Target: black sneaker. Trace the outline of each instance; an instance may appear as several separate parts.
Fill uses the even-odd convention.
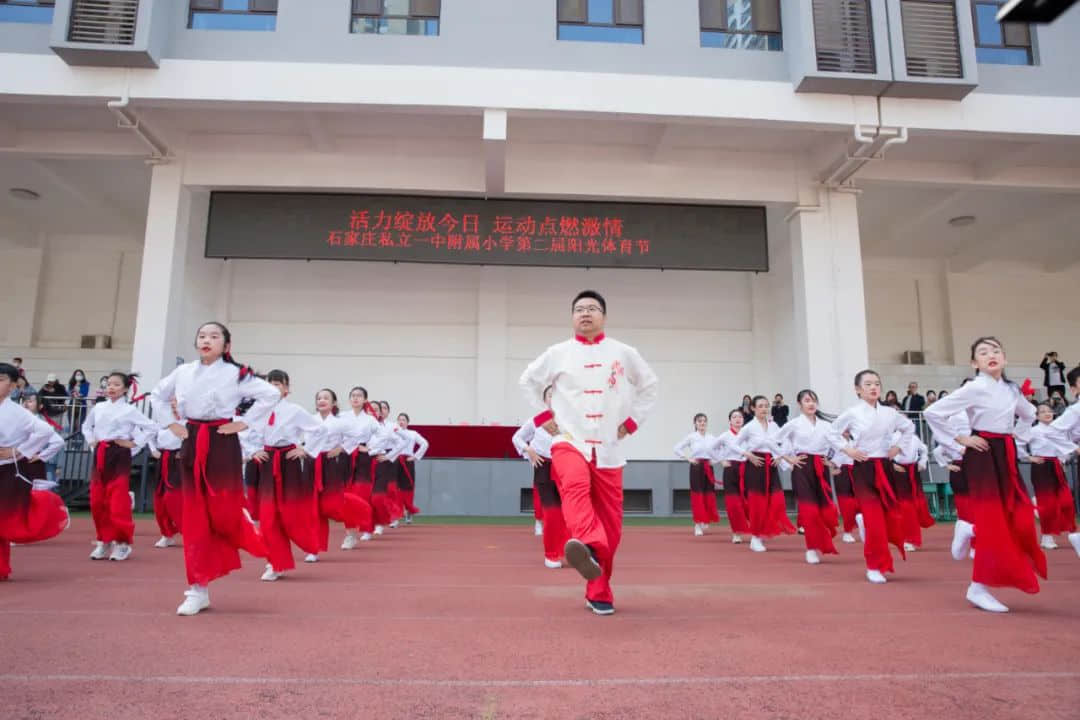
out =
[[[613,604],[609,602],[597,601],[586,599],[586,608],[590,610],[595,614],[600,615],[612,615],[615,611]]]
[[[587,545],[576,539],[569,539],[564,546],[564,554],[568,563],[578,571],[585,580],[593,580],[601,576],[602,570],[595,557],[595,553]]]

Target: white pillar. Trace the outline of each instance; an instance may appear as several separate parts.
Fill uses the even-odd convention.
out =
[[[135,326],[132,369],[140,373],[144,386],[150,387],[174,368],[183,313],[183,297],[191,197],[182,184],[183,167],[178,162],[153,166]]]
[[[30,347],[33,343],[41,276],[43,267],[44,250],[41,246],[35,248],[19,248],[11,253],[14,262],[5,275],[5,294],[10,293],[10,297],[19,298],[18,303],[19,312],[8,314],[7,344],[17,347]]]
[[[507,345],[508,292],[505,268],[488,266],[481,268],[477,302],[476,421],[489,423],[507,417],[506,397]]]
[[[868,366],[868,351],[865,300],[856,197],[851,194],[822,190],[819,194],[819,206],[815,209],[798,208],[789,217],[795,313],[793,355],[797,363],[798,380],[817,392],[823,409],[832,412],[840,412],[855,401],[853,382],[855,374]]]

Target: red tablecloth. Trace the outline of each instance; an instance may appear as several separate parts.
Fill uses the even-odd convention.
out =
[[[430,446],[425,458],[517,458],[511,439],[518,428],[514,426],[411,425],[410,429],[415,430],[428,440]]]

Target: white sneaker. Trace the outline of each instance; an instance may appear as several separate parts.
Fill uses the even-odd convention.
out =
[[[742,539],[740,535],[736,533],[732,535],[732,543],[735,544],[740,544],[742,543]]]
[[[797,528],[797,533],[801,535],[805,535],[805,529],[802,525]]]
[[[969,559],[974,560],[976,554],[974,549],[969,550]]]
[[[1069,542],[1080,557],[1080,532],[1068,533],[1067,538]]]
[[[555,561],[545,558],[544,563],[545,567],[549,569],[559,569],[563,567],[561,561]]]
[[[315,563],[319,561],[319,558],[317,554],[312,554],[310,553],[304,556],[304,562],[309,563]]]
[[[1051,550],[1059,548],[1052,536],[1047,534],[1043,534],[1041,540],[1040,545],[1042,549],[1047,550]]]
[[[954,536],[951,545],[951,551],[952,557],[956,560],[961,560],[968,555],[971,546],[971,542],[974,537],[974,527],[971,523],[957,518],[954,528]]]
[[[753,535],[750,542],[750,550],[754,552],[765,552],[767,549],[761,539]]]
[[[813,565],[821,563],[821,557],[819,552],[811,549],[806,551],[806,563]]]
[[[866,576],[868,581],[874,584],[883,584],[887,582],[886,578],[880,571],[876,570],[867,570]]]
[[[363,542],[367,542],[372,540],[372,533],[368,532],[363,532],[359,539]]]
[[[273,570],[272,566],[268,564],[263,574],[260,579],[267,582],[273,582],[279,579],[284,573],[278,573]]]
[[[358,537],[355,531],[350,530],[349,532],[348,530],[341,546],[341,550],[351,550],[356,548],[358,540]]]
[[[208,592],[208,588],[204,586],[193,586],[188,590],[184,592],[185,599],[177,609],[177,614],[183,616],[192,616],[197,614],[202,610],[207,609],[210,605]]]
[[[701,524],[697,523],[694,526],[694,536],[704,536],[704,531]]]
[[[845,532],[842,536],[842,543],[852,544],[856,542],[855,537],[851,533]]]
[[[132,552],[132,548],[130,544],[117,542],[113,544],[113,548],[108,560],[113,561],[123,561],[128,559]]]
[[[537,519],[534,523],[534,536],[543,536],[543,522]]]
[[[913,544],[909,542],[904,542],[903,545],[905,552],[917,552],[917,547]]]
[[[109,556],[111,549],[112,543],[106,543],[101,541],[97,541],[94,549],[89,556],[91,560],[102,560]]]
[[[865,543],[865,530],[864,519],[863,515],[860,513],[856,515],[856,523],[857,523],[860,540],[861,542]]]
[[[393,520],[389,525],[390,528],[394,529],[398,528],[400,524],[398,520]]]
[[[135,494],[132,490],[128,492],[130,499],[132,511],[135,507]]]
[[[158,548],[165,548],[173,546],[175,544],[170,537],[162,536],[158,541],[154,543],[153,547]]]
[[[969,587],[966,594],[966,599],[975,606],[988,612],[1003,613],[1008,612],[1008,608],[997,600],[989,591],[985,586],[979,583],[972,582]]]
[[[406,516],[404,521],[406,525],[410,525],[413,523],[413,519],[411,514],[406,515]]]
[[[376,525],[374,529],[374,533],[373,534],[377,536],[380,536],[384,534],[385,528],[381,525]]]

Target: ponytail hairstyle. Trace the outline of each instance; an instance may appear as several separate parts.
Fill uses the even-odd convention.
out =
[[[699,418],[708,421],[707,414],[698,412],[700,413],[695,414],[693,418],[693,423],[696,429],[696,424]]]
[[[797,404],[801,405],[801,402],[805,396],[811,396],[815,402],[819,402],[816,392],[810,389],[803,389],[798,392],[797,397]],[[831,422],[836,419],[836,415],[822,412],[820,408],[814,413],[817,419]]]
[[[138,373],[127,373],[115,370],[109,373],[108,378],[116,377],[120,378],[125,389],[125,396],[127,391],[131,389],[133,385],[137,388],[137,381]]]
[[[357,391],[361,392],[366,402],[368,399],[368,391],[363,387],[358,385],[351,388],[349,395]]]
[[[543,389],[542,394],[542,401],[546,403],[547,401],[547,397],[553,390],[553,385],[548,385]]]
[[[236,410],[236,415],[241,416],[245,415],[248,410],[253,406],[255,402],[255,398],[243,400],[238,406]]]
[[[972,344],[970,350],[970,360],[974,363],[976,350],[979,345],[984,344],[995,346],[1004,353],[1004,348],[1002,343],[995,336],[983,336],[976,339]],[[1016,383],[1008,378],[1003,369],[1001,379],[1011,386],[1016,387]],[[976,366],[975,371],[976,377],[981,373]]]
[[[266,381],[270,383],[277,382],[289,386],[290,382],[289,375],[285,370],[275,369],[267,373]]]
[[[216,321],[209,321],[201,325],[196,332],[207,326],[212,325],[216,327],[221,331],[224,341],[224,347],[222,356],[222,360],[227,363],[235,366],[239,369],[238,382],[243,382],[246,378],[255,374],[254,370],[249,366],[241,364],[234,359],[231,354],[231,333],[225,325]]]
[[[318,390],[315,397],[317,402],[319,393],[326,392],[330,395],[332,401],[331,408],[331,413],[334,417],[339,415],[338,399],[335,392],[329,388],[323,388]]]

